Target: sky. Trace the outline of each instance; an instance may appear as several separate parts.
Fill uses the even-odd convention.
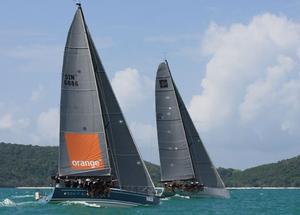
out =
[[[243,169],[300,155],[300,1],[275,1],[191,0],[181,1],[177,0],[127,1],[116,0],[104,1],[81,0],[86,21],[103,63],[124,113],[132,134],[144,159],[159,164],[156,128],[154,88],[156,71],[159,63],[166,58],[169,63],[172,75],[211,158],[216,166],[238,168]],[[76,9],[75,2],[71,0],[55,0],[49,1],[29,0],[25,1],[11,0],[2,2],[0,18],[0,81],[0,141],[22,144],[43,145],[58,145],[60,88],[63,53],[68,31]]]

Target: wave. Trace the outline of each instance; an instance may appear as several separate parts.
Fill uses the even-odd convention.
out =
[[[0,201],[0,208],[3,207],[13,207],[29,205],[44,204],[46,204],[48,201],[44,199],[41,199],[37,201],[27,201],[19,202],[15,202],[12,200],[8,198],[7,198],[2,201]],[[26,195],[27,198],[30,195]],[[21,198],[19,195],[17,198]],[[30,196],[31,198],[31,195]]]
[[[182,196],[184,195],[175,194],[175,197],[183,198],[188,199],[190,199],[190,196]]]
[[[7,198],[5,199],[1,202],[0,203],[0,207],[12,207],[16,206],[16,203],[13,201]]]
[[[165,201],[167,201],[171,199],[170,197],[163,197],[165,198],[161,198],[160,200]]]
[[[71,205],[80,205],[90,207],[97,208],[101,208],[102,206],[98,204],[94,203],[90,203],[83,201],[68,201],[64,202],[60,203],[60,204],[68,206]]]
[[[256,190],[260,189],[269,190],[278,190],[285,189],[283,190],[288,189],[300,189],[300,187],[227,187],[227,189],[232,190],[253,190],[251,189]]]
[[[28,197],[33,198],[34,196],[35,195],[31,195],[27,194],[29,195],[21,195],[11,196],[11,198],[15,199],[26,198],[30,198]]]

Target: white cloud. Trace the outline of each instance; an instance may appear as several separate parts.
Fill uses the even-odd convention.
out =
[[[144,39],[145,42],[158,43],[173,43],[182,41],[186,41],[199,40],[200,34],[196,34],[197,33],[193,34],[187,34],[169,35],[165,35],[149,36]]]
[[[11,114],[6,114],[2,116],[1,115],[0,122],[0,129],[11,129],[13,126],[14,122],[13,122]]]
[[[237,121],[245,123],[253,122],[253,120],[262,120],[268,117],[267,123],[275,122],[280,127],[284,130],[299,129],[299,104],[300,102],[299,79],[300,24],[292,21],[283,16],[278,16],[267,13],[253,18],[248,24],[233,24],[229,27],[219,26],[216,24],[211,24],[203,40],[202,47],[203,54],[209,56],[210,60],[207,64],[205,77],[202,81],[202,94],[193,96],[191,101],[189,110],[199,126],[203,130],[225,126],[228,122]]]
[[[292,91],[287,93],[283,86],[287,84],[286,79],[288,73],[293,72],[295,62],[291,58],[287,57],[279,56],[278,61],[276,65],[267,69],[265,76],[265,78],[256,80],[256,81],[248,86],[244,99],[243,103],[240,104],[240,112],[242,120],[249,120],[257,118],[259,114],[265,114],[269,110],[273,109],[277,109],[278,105],[282,106],[283,104],[280,102],[287,96],[296,94]],[[289,107],[284,105],[285,109]]]
[[[11,108],[10,112],[2,110],[10,106],[4,103],[3,106],[0,110],[0,133],[2,140],[0,141],[15,142],[21,144],[26,144],[49,145],[58,145],[59,127],[59,112],[58,108],[50,108],[46,111],[43,112],[38,115],[35,122],[29,119],[26,112],[21,111],[21,109],[15,108]]]
[[[14,66],[18,71],[27,72],[60,72],[62,63],[63,55],[63,46],[51,45],[47,45],[29,44],[20,46],[3,48],[0,53],[3,57],[7,59],[11,59],[15,62]]]
[[[131,132],[132,130],[136,141],[138,142],[142,142],[151,146],[153,145],[153,142],[155,142],[156,136],[156,129],[154,125],[138,122],[132,122],[130,125]]]
[[[158,148],[156,127],[151,124],[139,122],[134,122],[130,123],[130,129],[132,132],[132,134],[137,145],[141,152],[143,159],[153,162],[158,163],[159,159],[158,152]]]
[[[18,131],[19,129],[23,129],[26,128],[29,124],[30,123],[29,119],[23,118],[18,118],[14,117],[12,113],[6,113],[1,116],[0,117],[0,130],[8,130],[13,131],[11,132]]]
[[[50,35],[44,32],[40,32],[36,31],[33,29],[2,29],[1,28],[0,33],[3,38],[4,36],[6,40],[13,37],[18,38],[19,41],[21,37],[22,38],[31,37],[35,39],[43,37],[41,38],[44,38],[50,36]]]
[[[59,130],[59,109],[57,108],[49,108],[47,111],[40,113],[37,119],[37,133],[33,134],[32,136],[33,140],[36,144],[43,145],[56,145],[58,144]]]
[[[136,69],[126,68],[127,69],[116,72],[111,82],[112,86],[120,104],[125,110],[128,109],[135,108],[149,97],[153,93],[154,89],[154,84],[152,80],[146,76],[141,75]]]
[[[115,44],[111,37],[97,37],[96,39],[95,37],[95,41],[94,39],[96,46],[100,49],[109,48],[114,46]]]
[[[30,101],[31,101],[35,102],[39,100],[44,96],[45,90],[43,86],[41,85],[40,85],[33,91],[32,92],[30,97]]]

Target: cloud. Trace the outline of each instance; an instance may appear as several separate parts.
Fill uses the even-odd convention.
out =
[[[189,111],[199,130],[202,138],[212,158],[218,166],[225,166],[243,168],[268,162],[272,162],[299,154],[300,148],[299,141],[300,135],[300,60],[300,24],[285,17],[266,13],[252,18],[249,23],[235,23],[228,26],[221,26],[212,22],[206,32],[201,44],[201,53],[208,61],[206,65],[205,75],[201,82],[201,93],[193,96],[188,106]]]
[[[111,37],[97,37],[96,39],[95,37],[95,42],[96,46],[100,49],[110,48],[114,46],[115,44]]]
[[[11,114],[6,114],[2,116],[1,115],[0,122],[0,129],[11,129],[13,126],[14,122],[13,122]]]
[[[138,122],[132,122],[130,125],[130,129],[135,132],[133,134],[135,138],[135,140],[139,142],[139,141],[143,142],[148,145],[152,146],[155,141],[156,137],[156,127],[150,124]]]
[[[146,76],[140,74],[137,69],[130,68],[126,68],[126,69],[116,72],[111,82],[112,86],[120,104],[122,108],[126,110],[135,108],[148,98],[149,96],[153,94],[154,88],[154,84],[152,80]]]
[[[15,142],[21,144],[51,145],[58,145],[59,127],[59,108],[50,108],[46,111],[42,112],[36,116],[30,116],[32,117],[36,117],[36,120],[31,120],[28,116],[28,112],[23,112],[21,108],[14,108],[7,104],[0,104],[0,133],[2,140],[0,141]]]
[[[132,132],[132,134],[137,145],[142,155],[143,159],[147,160],[152,162],[159,163],[158,148],[156,127],[151,124],[141,122],[137,122],[135,121],[131,123],[130,124],[130,129]]]
[[[43,86],[41,85],[40,85],[33,91],[32,92],[30,97],[30,101],[35,102],[39,100],[44,96],[45,92],[45,90]]]
[[[187,34],[169,35],[165,35],[149,36],[145,38],[144,39],[145,42],[156,43],[173,43],[182,41],[186,41],[199,40],[200,35],[195,33],[196,34]]]
[[[1,50],[0,55],[8,61],[12,62],[13,66],[17,71],[26,72],[60,72],[62,63],[63,55],[63,46],[61,46],[50,44],[52,45],[26,44],[28,45],[23,45],[12,47],[5,47]]]
[[[32,136],[33,141],[37,144],[42,145],[56,145],[58,144],[59,130],[59,109],[57,108],[49,108],[47,111],[40,113],[38,117],[37,118],[37,128],[36,132]]]
[[[133,137],[142,155],[143,159],[147,160],[152,162],[159,163],[158,148],[156,132],[156,127],[149,123],[143,123],[144,117],[148,118],[147,115],[151,113],[152,109],[148,107],[154,107],[149,104],[153,104],[154,88],[155,82],[148,77],[142,74],[138,70],[131,68],[126,68],[126,69],[116,72],[112,79],[111,83],[115,93],[121,106],[123,111],[126,112],[125,117],[131,119],[129,123],[130,130]],[[150,103],[149,103],[148,99],[152,99]]]
[[[3,38],[4,36],[6,40],[7,39],[14,37],[18,38],[19,40],[23,38],[32,37],[36,38],[34,39],[48,37],[52,36],[45,32],[40,32],[36,31],[33,29],[2,29],[1,28],[0,33]]]
[[[18,118],[14,117],[12,113],[6,113],[1,116],[0,117],[0,130],[9,130],[13,132],[13,131],[17,131],[17,130],[26,128],[29,125],[30,121],[29,119],[25,118]]]
[[[229,121],[235,120],[244,123],[256,120],[263,120],[267,116],[284,130],[299,129],[299,96],[299,73],[300,25],[290,20],[283,16],[278,16],[266,13],[262,15],[256,16],[247,24],[233,24],[228,27],[220,26],[216,24],[212,23],[206,33],[202,43],[202,53],[210,58],[206,66],[206,71],[205,78],[201,81],[202,93],[199,95],[194,95],[190,103],[189,110],[199,126],[203,130],[224,126]]]

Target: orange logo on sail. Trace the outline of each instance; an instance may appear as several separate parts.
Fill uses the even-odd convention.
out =
[[[103,157],[100,146],[99,137],[97,133],[65,133],[65,139],[69,158],[70,164],[72,170],[89,170],[93,169],[100,170],[104,168],[105,166],[103,159]]]

